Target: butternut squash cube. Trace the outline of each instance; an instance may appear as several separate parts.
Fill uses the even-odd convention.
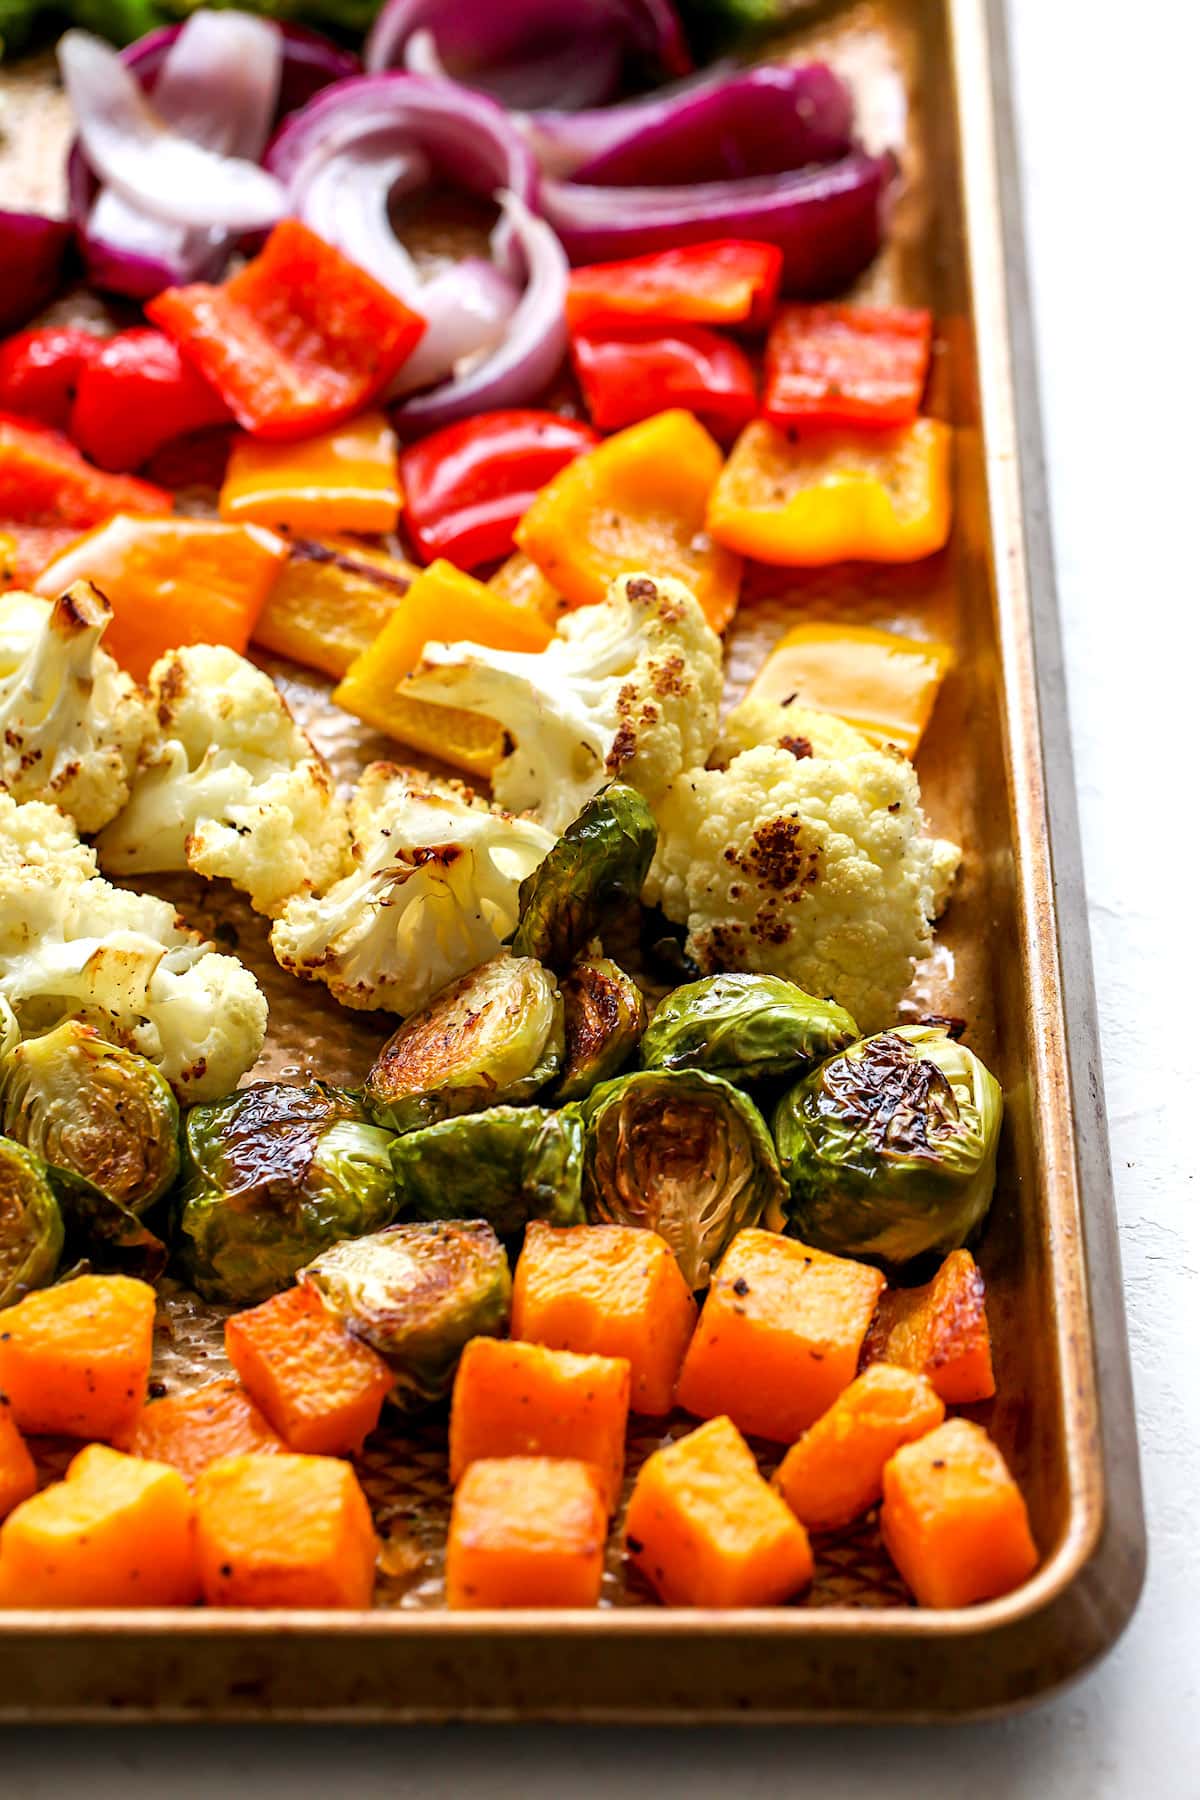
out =
[[[212,1462],[240,1454],[273,1454],[287,1447],[243,1388],[234,1380],[218,1380],[197,1389],[152,1401],[144,1408],[130,1449],[133,1455],[162,1462],[177,1468],[190,1483]]]
[[[30,1294],[0,1315],[0,1389],[8,1398],[14,1423],[24,1434],[54,1434],[127,1446],[133,1434],[145,1399],[152,1352],[155,1292],[147,1283],[117,1275],[85,1276]]]
[[[4,1519],[18,1504],[32,1495],[37,1490],[37,1477],[34,1462],[29,1450],[11,1417],[10,1409],[0,1394],[0,1520]]]
[[[579,1461],[529,1457],[478,1460],[470,1465],[455,1493],[447,1547],[446,1574],[447,1602],[451,1608],[592,1607],[599,1601],[607,1527],[606,1507],[595,1468]]]
[[[370,1606],[378,1546],[367,1500],[351,1465],[333,1458],[288,1454],[235,1456],[210,1465],[197,1479],[196,1500],[200,1572],[204,1599],[211,1605],[273,1608],[364,1609]]]
[[[291,1450],[314,1455],[355,1455],[375,1426],[394,1379],[386,1363],[375,1351],[350,1334],[326,1309],[314,1289],[298,1285],[228,1319],[224,1330],[227,1355],[248,1394]]]
[[[923,1438],[898,1450],[884,1468],[881,1524],[884,1543],[902,1577],[920,1603],[933,1608],[958,1608],[1006,1594],[1027,1579],[1037,1567],[1038,1553],[1031,1534],[1025,1503],[1000,1451],[980,1425],[961,1418],[951,1419]]]
[[[810,1531],[832,1530],[848,1524],[880,1500],[885,1463],[899,1448],[938,1427],[946,1408],[925,1377],[888,1364],[876,1364],[864,1371],[842,1393],[787,1454],[774,1481],[793,1512]]]
[[[946,1404],[965,1405],[991,1398],[996,1392],[983,1278],[969,1250],[961,1249],[949,1254],[931,1282],[919,1288],[885,1291],[867,1337],[865,1352],[868,1360],[891,1363],[924,1374]]]

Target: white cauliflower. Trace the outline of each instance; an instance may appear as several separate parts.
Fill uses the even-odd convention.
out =
[[[350,845],[345,809],[337,797],[328,767],[296,724],[275,685],[265,673],[227,647],[193,645],[166,654],[151,669],[150,688],[162,735],[142,756],[128,806],[98,840],[102,867],[118,876],[187,869],[206,877],[224,877],[247,893],[256,910],[273,916],[292,894],[322,890],[345,872]]]
[[[556,840],[546,828],[488,806],[465,789],[456,789],[383,762],[367,768],[350,805],[356,869],[321,898],[297,895],[286,904],[270,935],[279,964],[297,976],[324,982],[343,1005],[361,1009],[383,1008],[407,1015],[423,1007],[436,991],[497,954],[517,924],[519,883],[537,868]]]
[[[932,949],[931,923],[955,848],[926,836],[916,771],[897,751],[873,749],[848,757],[797,756],[785,748],[762,746],[735,756],[724,770],[694,769],[678,779],[658,807],[659,843],[643,897],[688,928],[687,948],[704,972],[737,969],[778,974],[849,1009],[865,1033],[893,1023],[898,1002],[912,978],[914,964]]]
[[[605,603],[577,610],[558,622],[556,638],[540,653],[507,652],[469,644],[426,644],[423,662],[401,689],[414,698],[482,713],[502,724],[512,747],[493,773],[496,801],[514,812],[529,810],[552,831],[560,834],[604,783],[618,775],[655,801],[682,770],[704,762],[714,740],[722,681],[722,646],[689,591],[676,580],[632,573],[612,582]]]
[[[734,708],[722,722],[720,734],[709,761],[713,767],[722,767],[743,751],[765,745],[787,749],[795,756],[844,757],[864,753],[872,748],[870,741],[860,732],[836,715],[787,702],[747,699]]]
[[[94,866],[54,809],[0,795],[0,989],[24,1031],[46,1031],[68,1017],[84,1019],[108,1040],[136,1050],[157,1065],[183,1102],[213,1099],[232,1089],[258,1058],[265,1038],[268,1006],[252,974],[234,958],[216,953],[198,934],[186,928],[166,901],[116,888],[94,872]]]
[[[0,786],[20,801],[51,801],[71,816],[82,832],[96,832],[117,815],[128,799],[130,779],[141,747],[153,732],[153,716],[143,693],[100,644],[112,613],[108,602],[89,582],[79,581],[54,602],[21,592],[0,594]]]

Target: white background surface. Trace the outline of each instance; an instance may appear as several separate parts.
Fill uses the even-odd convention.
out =
[[[1046,1796],[1050,1800],[1200,1800],[1200,1246],[1196,1145],[1200,908],[1197,903],[1200,539],[1200,358],[1197,354],[1195,119],[1200,13],[1193,0],[1009,0],[1050,480],[1151,1543],[1151,1573],[1139,1613],[1114,1654],[1073,1691],[1019,1721],[941,1731],[585,1732],[569,1730],[251,1731],[0,1732],[0,1796],[9,1797],[237,1794],[455,1800],[649,1794],[747,1800],[813,1792],[841,1798]]]

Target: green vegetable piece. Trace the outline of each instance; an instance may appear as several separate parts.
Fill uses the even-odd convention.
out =
[[[507,1257],[491,1225],[481,1221],[439,1221],[399,1224],[327,1250],[300,1273],[300,1280],[316,1288],[329,1310],[387,1361],[397,1378],[389,1400],[403,1412],[418,1411],[445,1398],[450,1391],[461,1352],[471,1337],[503,1335],[508,1325],[512,1286]]]
[[[904,1026],[861,1040],[823,1063],[780,1100],[772,1123],[781,1165],[791,1191],[788,1232],[826,1251],[900,1265],[926,1252],[947,1253],[963,1245],[985,1218],[992,1197],[1003,1106],[1001,1086],[974,1053],[950,1037],[942,1026]]]
[[[786,979],[761,974],[725,973],[688,983],[668,996],[657,1008],[641,1042],[641,1061],[646,1068],[701,1069],[739,1085],[766,1078],[801,1074],[826,1057],[848,1046],[860,1036],[854,1020],[844,1008],[810,995]]]
[[[583,1100],[597,1084],[615,1076],[632,1057],[646,1025],[646,1005],[637,984],[608,958],[579,960],[561,984],[565,1011],[565,1066],[554,1096],[559,1102]]]
[[[485,962],[439,992],[425,1009],[406,1020],[382,1049],[363,1090],[375,1117],[399,1133],[498,1104],[530,1099],[557,1074],[562,1062],[564,1036],[563,1003],[553,977],[534,959],[503,954]]]
[[[534,957],[556,970],[566,971],[575,958],[622,908],[637,906],[657,842],[657,827],[649,804],[638,791],[622,783],[612,783],[589,801],[532,875],[522,883],[519,893],[520,920],[511,943],[515,954]]]
[[[401,1212],[424,1220],[462,1218],[486,1220],[502,1238],[516,1237],[533,1218],[563,1227],[585,1222],[581,1196],[584,1129],[575,1109],[499,1106],[483,1112],[443,1121],[396,1138],[390,1148]]]
[[[592,1220],[649,1227],[668,1242],[691,1289],[707,1286],[712,1268],[736,1233],[744,1227],[782,1228],[786,1192],[766,1124],[748,1097],[723,1079],[697,1071],[643,1070],[598,1086],[582,1107],[586,1124],[584,1201]]]
[[[395,1214],[395,1187],[389,1155],[392,1134],[374,1124],[359,1097],[321,1082],[300,1086],[264,1082],[191,1110],[187,1118],[178,1229],[181,1260],[190,1281],[205,1299],[250,1304],[280,1291],[315,1253],[344,1238],[355,1237],[386,1225]]]
[[[48,1285],[54,1277],[64,1244],[64,1230],[59,1207],[42,1160],[25,1147],[0,1136],[0,1309],[11,1305],[32,1289]]]

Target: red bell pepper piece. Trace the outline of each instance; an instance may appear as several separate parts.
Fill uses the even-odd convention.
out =
[[[573,334],[571,346],[574,365],[593,423],[602,430],[615,430],[675,407],[695,414],[719,436],[731,436],[757,414],[757,400],[754,370],[744,351],[729,338],[701,326],[628,325],[596,326]]]
[[[170,494],[134,477],[104,473],[85,461],[73,445],[59,433],[33,426],[21,419],[0,415],[0,532],[16,540],[13,575],[19,582],[34,578],[52,555],[88,528],[121,512],[151,515],[169,514],[173,508]]]
[[[29,329],[14,335],[0,346],[0,410],[64,430],[83,370],[100,354],[105,342],[98,334],[73,327],[53,326]]]
[[[918,413],[931,355],[932,317],[928,310],[896,307],[880,308],[837,303],[814,305],[789,305],[781,309],[771,329],[766,347],[764,415],[783,428],[797,423],[891,427],[912,423]]]
[[[590,426],[547,411],[505,410],[482,414],[451,425],[404,449],[399,460],[405,519],[415,548],[427,563],[441,557],[466,570],[505,557],[513,547],[513,530],[537,493],[565,465],[600,441]]]
[[[184,354],[216,388],[244,430],[269,439],[304,437],[358,413],[388,384],[423,334],[426,322],[360,268],[296,220],[285,220],[274,229],[261,253],[223,285],[196,284],[164,291],[145,306],[147,315],[177,342]]]
[[[218,393],[181,355],[174,341],[154,328],[134,328],[109,339],[81,374],[68,432],[78,447],[103,469],[128,471],[140,468],[164,443],[212,426],[232,422],[232,415]]]
[[[703,242],[622,261],[579,267],[571,272],[566,305],[568,325],[574,330],[593,323],[639,321],[764,326],[774,310],[781,278],[783,257],[778,245],[733,239]]]

